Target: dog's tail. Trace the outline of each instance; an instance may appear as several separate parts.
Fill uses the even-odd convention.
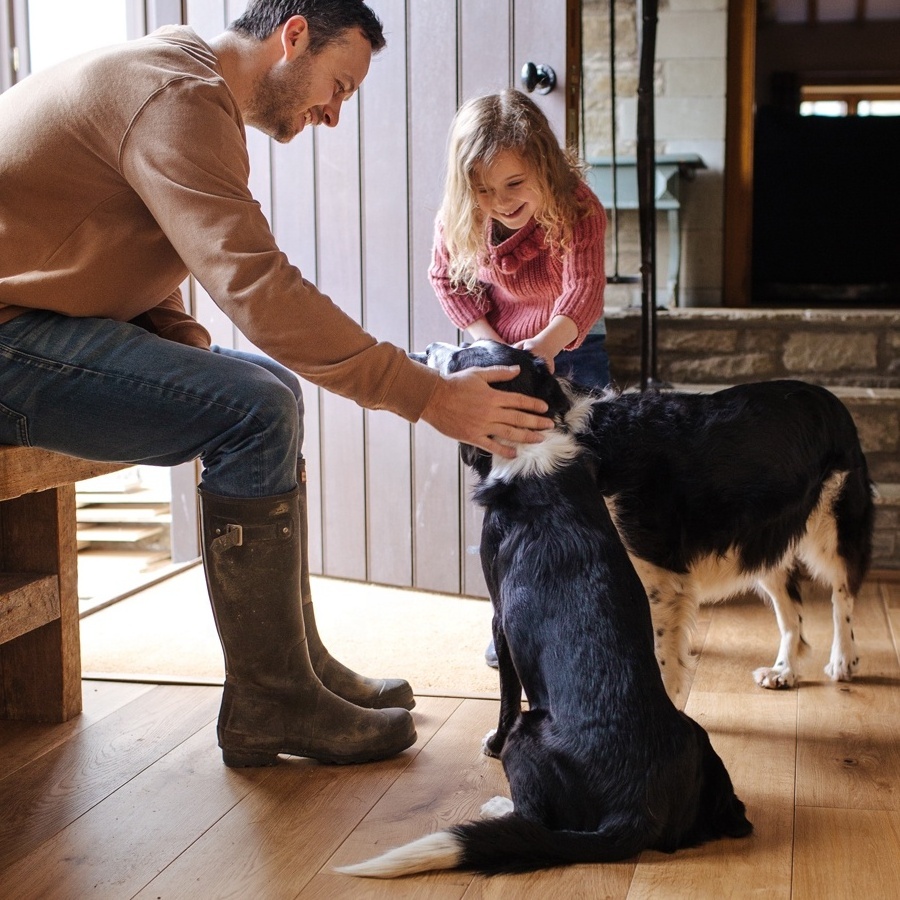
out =
[[[647,846],[647,837],[631,827],[618,831],[610,829],[589,832],[553,830],[511,813],[500,817],[465,823],[420,839],[365,862],[335,869],[340,873],[364,877],[389,878],[440,869],[467,869],[490,875],[534,870],[569,863],[591,863],[614,862],[635,856]]]

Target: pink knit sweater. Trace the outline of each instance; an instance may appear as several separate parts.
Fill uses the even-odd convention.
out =
[[[534,337],[557,315],[564,315],[573,320],[578,329],[578,337],[564,349],[570,350],[579,346],[592,326],[602,314],[605,283],[604,250],[606,215],[600,202],[587,185],[583,183],[578,187],[576,196],[588,205],[589,212],[575,224],[571,246],[563,256],[546,246],[544,229],[533,219],[498,246],[489,242],[489,261],[478,270],[479,283],[473,292],[451,285],[449,277],[449,258],[440,221],[436,226],[432,265],[429,270],[430,280],[446,314],[458,328],[464,329],[483,316],[504,341],[511,344]],[[491,221],[486,226],[490,235]]]

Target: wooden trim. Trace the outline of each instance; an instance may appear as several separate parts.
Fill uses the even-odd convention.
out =
[[[0,92],[9,88],[14,81],[12,26],[12,11],[8,0],[0,0]]]
[[[878,568],[873,568],[868,573],[866,577],[866,582],[879,581],[895,583],[900,583],[900,569]]]
[[[565,146],[577,154],[580,147],[580,131],[582,76],[582,0],[567,0],[566,13],[566,61],[567,75],[565,81],[566,96],[565,127]]]
[[[755,92],[755,69],[757,13],[755,0],[729,0],[728,8],[726,120],[723,280],[723,306],[745,307],[750,305],[751,295],[753,157],[753,116]]]

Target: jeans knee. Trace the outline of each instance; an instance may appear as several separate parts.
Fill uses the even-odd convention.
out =
[[[280,443],[289,443],[296,447],[299,439],[300,425],[300,414],[297,397],[293,393],[290,387],[279,379],[270,378],[257,385],[258,389],[253,414],[270,435],[270,439],[276,440]]]
[[[223,496],[250,497],[275,495],[290,491],[295,485],[301,426],[296,398],[289,386],[269,372],[254,366],[233,386],[231,409],[239,415],[203,456],[204,467],[203,482],[206,489]]]

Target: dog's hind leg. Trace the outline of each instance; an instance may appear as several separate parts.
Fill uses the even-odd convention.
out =
[[[824,669],[826,675],[834,681],[850,681],[858,669],[859,661],[855,646],[855,637],[852,627],[852,616],[855,599],[845,582],[837,582],[832,585],[832,609],[834,628],[833,642],[829,662]]]
[[[489,732],[482,741],[482,750],[485,755],[499,757],[511,729],[521,715],[522,693],[522,686],[514,665],[504,630],[496,612],[493,622],[493,635],[498,658],[500,689],[500,710],[497,728]]]
[[[757,581],[757,588],[771,600],[782,637],[774,666],[757,668],[752,675],[759,686],[772,689],[790,688],[796,685],[798,677],[797,660],[808,646],[802,634],[802,602],[794,571],[780,568],[768,573]]]
[[[850,681],[858,668],[859,658],[856,651],[852,620],[856,593],[864,575],[864,565],[852,562],[845,556],[847,539],[840,542],[837,517],[840,505],[845,502],[847,473],[835,473],[824,483],[819,503],[807,523],[807,532],[798,549],[799,554],[814,577],[829,584],[832,591],[832,612],[834,632],[830,658],[823,671],[834,681]],[[869,534],[862,534],[859,539],[864,543],[870,539]],[[848,523],[842,521],[843,531],[847,531]],[[867,560],[867,551],[861,555]]]

